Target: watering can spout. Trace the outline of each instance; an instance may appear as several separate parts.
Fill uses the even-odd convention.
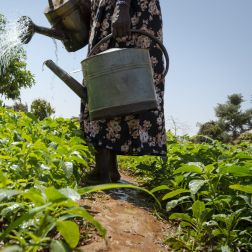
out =
[[[48,60],[43,63],[55,74],[76,94],[85,102],[87,99],[87,93],[86,88],[82,85],[76,80],[72,77],[66,72],[58,66],[51,60]]]
[[[24,16],[23,16],[19,18],[18,22],[21,27],[22,34],[20,34],[20,38],[22,42],[22,43],[26,44],[29,43],[35,33],[37,33],[53,38],[64,41],[65,40],[67,40],[67,36],[66,33],[59,29],[42,27],[35,24],[33,22],[30,17]]]

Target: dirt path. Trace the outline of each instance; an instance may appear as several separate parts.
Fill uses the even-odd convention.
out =
[[[108,192],[102,192],[95,195],[96,196],[81,201],[81,205],[85,205],[95,217],[107,230],[107,236],[105,240],[94,232],[87,244],[81,247],[81,251],[92,252],[150,252],[159,252],[168,251],[162,242],[166,233],[171,231],[169,224],[159,219],[153,214],[154,210],[150,201],[150,198],[139,191],[126,189],[118,189]],[[132,178],[124,174],[122,176],[122,181],[132,183]]]

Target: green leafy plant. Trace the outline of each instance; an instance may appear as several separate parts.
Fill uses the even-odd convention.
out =
[[[32,114],[19,113],[0,107],[0,247],[1,251],[22,251],[31,252],[47,250],[54,251],[74,251],[83,237],[79,225],[84,226],[89,223],[94,226],[103,238],[106,234],[106,229],[84,208],[77,202],[88,194],[102,190],[108,190],[116,188],[128,188],[141,190],[150,195],[160,204],[156,197],[146,189],[124,184],[114,184],[84,187],[80,187],[81,179],[90,168],[94,161],[92,150],[86,144],[79,129],[79,121],[61,118],[55,119],[47,118],[39,122]]]
[[[215,140],[200,143],[196,143],[193,138],[185,137],[175,137],[169,133],[167,142],[168,146],[167,158],[163,159],[163,163],[156,165],[160,159],[146,156],[140,160],[136,159],[132,161],[134,174],[139,174],[148,178],[140,178],[161,201],[169,218],[178,228],[176,233],[166,239],[166,243],[175,251],[252,251],[252,230],[251,226],[252,218],[252,168],[252,146],[247,142],[242,142],[238,145],[224,144]],[[127,166],[130,167],[130,159],[124,158],[127,162]],[[145,172],[152,170],[159,172]]]

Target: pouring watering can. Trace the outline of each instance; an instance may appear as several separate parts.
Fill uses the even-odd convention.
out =
[[[48,6],[45,10],[44,13],[46,17],[52,26],[52,28],[48,28],[39,26],[34,24],[30,18],[26,16],[21,17],[19,20],[20,23],[27,27],[26,31],[21,35],[21,39],[24,43],[28,43],[31,39],[35,33],[37,33],[48,36],[52,38],[58,39],[62,41],[67,51],[71,52],[76,51],[88,44],[91,11],[90,8],[90,0],[48,0]]]
[[[111,33],[94,46],[86,59],[81,62],[84,78],[84,86],[83,86],[59,67],[52,60],[47,60],[44,64],[48,67],[76,93],[85,103],[88,99],[88,105],[90,120],[108,119],[113,117],[136,113],[147,110],[157,109],[157,100],[154,83],[152,66],[148,49],[136,48],[116,48],[110,49],[95,55],[93,55],[103,43],[112,37]],[[163,74],[163,78],[167,74],[169,66],[169,59],[167,51],[161,42],[154,36],[144,31],[138,30],[132,30],[131,33],[138,33],[149,37],[158,44],[164,55],[166,62],[166,66]]]

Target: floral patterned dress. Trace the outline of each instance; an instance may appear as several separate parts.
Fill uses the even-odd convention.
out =
[[[81,127],[84,131],[84,135],[88,142],[95,147],[101,147],[109,149],[120,155],[166,155],[166,135],[164,115],[164,83],[163,75],[164,65],[162,53],[158,45],[146,36],[137,34],[132,34],[131,38],[124,42],[109,41],[100,46],[100,52],[112,47],[118,47],[123,48],[127,47],[150,48],[150,53],[152,64],[154,71],[154,80],[158,101],[158,106],[156,110],[150,110],[136,114],[132,114],[120,117],[116,117],[110,120],[104,120],[90,121],[87,104],[82,104],[81,109]],[[162,41],[162,20],[159,0],[132,0],[130,9],[131,21],[131,28],[144,30],[152,34]],[[91,29],[89,43],[89,51],[95,45],[104,37],[111,33],[111,22],[116,0],[91,0],[91,9],[92,13],[91,22]]]

